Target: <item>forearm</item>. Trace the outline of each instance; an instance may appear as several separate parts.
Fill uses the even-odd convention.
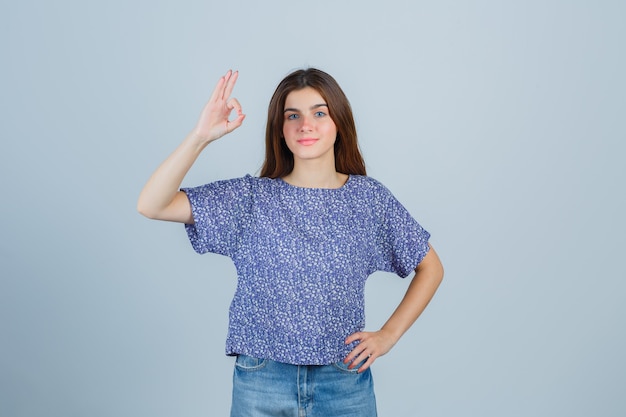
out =
[[[416,269],[415,274],[402,300],[392,315],[382,327],[381,331],[388,333],[392,337],[395,344],[400,338],[412,325],[422,313],[425,309],[434,295],[443,278],[443,267],[434,249],[431,247],[428,254]]]
[[[443,267],[434,249],[431,247],[428,253],[416,269],[415,274],[403,299],[391,316],[378,332],[356,332],[346,338],[345,343],[349,344],[355,341],[360,342],[346,357],[344,363],[351,363],[350,369],[360,364],[359,372],[363,372],[379,357],[385,354],[391,349],[422,313],[432,298],[443,278]]]
[[[209,100],[205,106],[194,129],[172,154],[157,168],[144,187],[140,195],[137,206],[139,212],[149,218],[189,223],[193,221],[189,200],[179,189],[184,178],[204,148],[211,142],[240,127],[245,117],[238,101],[230,96],[238,77],[238,72],[228,71],[218,82]],[[229,116],[234,109],[238,115],[234,120],[229,120]]]
[[[151,176],[145,185],[140,194],[137,205],[138,211],[145,216],[151,218],[161,218],[163,213],[172,202],[178,192],[184,178],[204,148],[208,144],[199,140],[192,132],[160,166],[156,170]]]

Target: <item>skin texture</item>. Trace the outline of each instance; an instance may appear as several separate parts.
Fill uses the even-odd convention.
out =
[[[228,71],[218,82],[194,129],[152,175],[141,192],[137,206],[139,212],[148,218],[192,224],[193,220],[189,201],[185,193],[179,191],[182,180],[205,147],[209,144],[241,126],[245,118],[240,103],[231,96],[238,77],[238,72]],[[294,156],[294,169],[282,179],[295,186],[317,188],[339,188],[344,184],[348,176],[335,170],[334,144],[337,133],[336,125],[330,116],[324,99],[314,88],[307,87],[290,92],[285,102],[283,132],[284,140]],[[362,362],[359,372],[363,372],[373,364],[377,358],[386,354],[422,313],[432,298],[443,278],[443,267],[432,245],[428,253],[416,268],[414,275],[404,297],[394,312],[380,330],[371,332],[356,332],[345,339],[346,345],[358,340],[359,344],[345,359],[345,364],[353,360],[353,367]],[[235,117],[229,119],[234,111]]]
[[[293,154],[295,160],[294,165],[309,160],[322,159],[334,162],[333,149],[337,134],[337,130],[335,124],[329,115],[328,105],[319,93],[310,86],[301,90],[294,91],[287,96],[285,106],[283,132],[284,139],[288,147]]]
[[[176,149],[157,169],[152,175],[144,187],[140,195],[137,206],[138,211],[147,218],[193,224],[191,209],[187,196],[179,190],[182,180],[205,147],[210,143],[240,127],[245,117],[240,104],[236,99],[230,97],[238,76],[237,72],[228,71],[218,82],[209,100],[203,109],[199,119],[194,129]],[[234,110],[236,116],[232,121],[228,118]]]
[[[286,98],[284,115],[283,136],[286,144],[294,156],[294,170],[282,179],[296,186],[316,188],[340,188],[345,182],[348,176],[335,171],[335,165],[334,146],[337,135],[337,130],[334,122],[329,114],[329,110],[324,99],[316,90],[310,87],[291,92]]]
[[[429,252],[415,269],[415,274],[402,300],[394,312],[380,330],[373,332],[358,332],[351,335],[346,339],[346,343],[350,343],[356,340],[360,341],[359,345],[344,359],[345,364],[353,360],[353,364],[358,364],[362,361],[367,360],[359,369],[359,373],[365,370],[379,357],[389,352],[391,349],[422,313],[432,298],[443,278],[443,267],[437,254],[431,246]]]

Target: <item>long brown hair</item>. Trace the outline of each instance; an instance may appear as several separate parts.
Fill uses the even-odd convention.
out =
[[[315,89],[325,100],[329,110],[329,114],[337,129],[337,137],[334,145],[335,165],[335,171],[346,174],[366,175],[365,164],[359,149],[355,124],[353,115],[349,101],[340,87],[333,77],[323,71],[313,68],[298,70],[290,74],[281,81],[273,95],[269,105],[265,139],[266,145],[265,160],[260,173],[260,177],[279,178],[287,175],[293,170],[294,164],[293,155],[286,145],[283,137],[284,107],[287,96],[293,91],[309,87]]]

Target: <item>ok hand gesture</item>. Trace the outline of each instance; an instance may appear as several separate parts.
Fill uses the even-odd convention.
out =
[[[241,106],[237,99],[230,97],[238,77],[238,72],[232,72],[230,69],[218,82],[209,100],[202,111],[201,115],[193,132],[194,136],[202,142],[209,143],[219,138],[241,126],[245,116],[242,112]],[[228,120],[233,110],[237,113],[237,117],[233,120]]]

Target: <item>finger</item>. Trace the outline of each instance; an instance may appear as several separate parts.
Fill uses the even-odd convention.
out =
[[[354,342],[358,340],[361,340],[363,336],[361,332],[357,332],[350,335],[345,339],[345,344],[349,344]]]
[[[369,359],[372,356],[368,352],[364,350],[365,351],[360,352],[354,359],[349,367],[349,368],[353,368],[365,361]]]
[[[226,75],[221,77],[218,81],[215,87],[209,100],[210,101],[214,101],[219,98],[223,97],[224,87],[227,81],[227,77],[230,77],[229,72],[230,74],[230,70]]]
[[[353,369],[359,367],[357,372],[362,372],[368,368],[375,360],[375,355],[371,354],[366,351],[362,351],[353,359],[347,369]]]
[[[223,99],[228,99],[230,96],[233,90],[235,85],[238,78],[238,71],[233,72],[229,71],[230,75],[231,74],[227,80],[223,95]]]
[[[366,347],[361,344],[359,344],[348,354],[344,360],[344,363],[351,363],[352,367],[356,366],[360,361],[359,360],[360,355],[361,357],[361,362],[366,356],[367,358],[367,353],[363,356],[362,356],[366,350]]]
[[[232,111],[233,109],[238,115],[242,114],[242,108],[239,102],[236,98],[231,98],[227,103],[227,108]]]
[[[369,355],[367,359],[357,371],[359,373],[361,373],[368,369],[374,362],[375,360],[374,356]]]
[[[222,100],[227,100],[229,95],[225,93],[227,89],[233,73],[232,70],[228,70],[226,74],[224,76],[224,83],[222,87],[220,88],[222,89],[221,94],[218,98]]]
[[[226,126],[227,133],[229,133],[241,126],[245,118],[245,114],[240,114],[236,119],[227,122],[227,128]]]
[[[242,111],[242,108],[239,102],[236,98],[231,98],[227,103],[227,107],[230,111],[235,110],[237,116],[235,119],[227,121],[227,132],[231,132],[242,124],[245,117]]]

